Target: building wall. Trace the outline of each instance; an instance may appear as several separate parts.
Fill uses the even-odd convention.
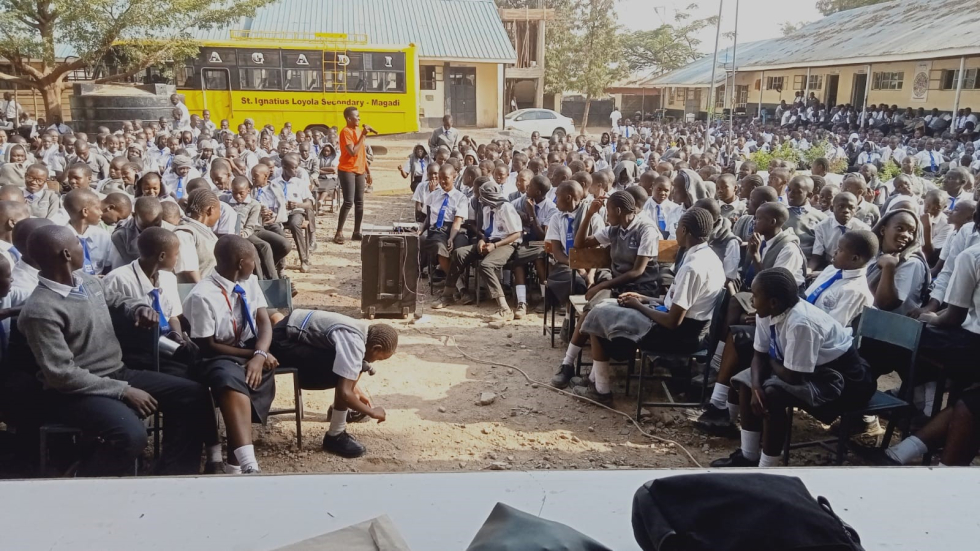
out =
[[[498,128],[502,123],[501,96],[504,85],[502,78],[502,67],[498,64],[485,64],[475,64],[477,70],[476,74],[477,86],[477,126],[487,128]]]
[[[16,97],[16,101],[21,104],[22,108],[31,114],[35,119],[39,117],[47,119],[43,101],[41,94],[31,89],[19,88],[15,90],[12,84],[6,83],[5,86],[0,86],[0,98],[3,92],[9,92]],[[71,120],[70,99],[73,93],[71,82],[67,83],[62,95],[62,114],[65,121],[67,122]]]
[[[420,90],[418,96],[420,114],[419,115],[422,126],[433,128],[441,124],[441,119],[445,113],[446,82],[444,77],[436,81],[435,86],[435,90]],[[420,62],[420,65],[437,65],[437,62]]]

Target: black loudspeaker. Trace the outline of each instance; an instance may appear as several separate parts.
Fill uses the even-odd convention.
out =
[[[364,317],[372,319],[380,315],[395,315],[406,319],[415,314],[417,307],[417,287],[420,275],[419,262],[419,236],[413,232],[381,232],[364,234],[361,246],[362,276],[362,289],[361,312]]]

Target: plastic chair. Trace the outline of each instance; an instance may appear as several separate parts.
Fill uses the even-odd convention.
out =
[[[924,324],[911,318],[872,308],[865,308],[862,314],[856,337],[859,352],[867,344],[866,340],[902,349],[909,354],[909,375],[900,387],[897,397],[877,390],[866,405],[841,414],[837,438],[792,444],[792,424],[794,408],[790,408],[790,414],[783,454],[783,465],[789,465],[789,450],[818,446],[836,454],[836,465],[842,465],[845,459],[850,436],[848,430],[856,418],[867,415],[879,415],[885,413],[892,413],[886,432],[880,445],[881,450],[886,449],[894,432],[897,414],[915,411],[911,395],[914,389],[916,357]],[[941,394],[936,400],[941,402]],[[830,445],[836,443],[836,449]]]

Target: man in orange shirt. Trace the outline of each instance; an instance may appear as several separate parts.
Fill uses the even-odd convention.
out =
[[[364,194],[367,170],[366,147],[366,138],[369,133],[378,133],[366,123],[359,133],[357,128],[360,122],[359,113],[356,107],[351,106],[345,109],[344,116],[347,123],[346,127],[341,130],[339,138],[340,150],[340,160],[338,166],[338,179],[343,195],[343,202],[339,215],[337,231],[333,242],[340,244],[344,244],[343,229],[348,214],[352,206],[354,207],[354,228],[352,239],[361,240],[361,227],[363,216]]]

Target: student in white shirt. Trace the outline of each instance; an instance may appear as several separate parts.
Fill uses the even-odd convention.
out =
[[[517,304],[515,311],[515,319],[522,319],[526,314],[528,304],[526,282],[526,264],[533,263],[538,274],[546,274],[545,261],[545,249],[542,243],[545,239],[550,221],[558,210],[553,202],[546,199],[552,185],[544,175],[539,175],[532,178],[526,189],[525,195],[510,202],[522,220],[523,230],[522,243],[516,249],[510,261],[513,266]],[[543,280],[540,284],[540,295],[544,298],[547,281]]]
[[[64,198],[64,207],[69,217],[69,227],[81,243],[84,256],[83,271],[91,276],[101,275],[111,267],[112,244],[110,235],[98,225],[101,220],[101,202],[96,193],[88,189],[79,188],[70,192]]]
[[[934,266],[940,258],[941,253],[952,232],[953,226],[948,221],[947,215],[944,211],[948,202],[948,196],[943,190],[932,190],[925,195],[923,207],[923,213],[921,217],[923,232],[923,252],[930,261],[930,266]]]
[[[465,232],[460,232],[461,224],[468,215],[469,203],[463,193],[455,189],[456,168],[452,165],[447,163],[440,166],[438,172],[439,188],[429,193],[423,207],[427,215],[427,231],[424,243],[424,249],[427,254],[436,256],[439,265],[443,272],[448,274],[450,270],[450,254],[454,249],[467,246],[468,242]]]
[[[10,294],[12,307],[22,306],[38,285],[39,266],[26,254],[28,241],[30,237],[37,228],[54,224],[49,220],[42,218],[29,218],[18,223],[14,228],[12,242],[18,249],[24,251],[21,255],[20,259],[14,266],[12,272],[12,282]]]
[[[486,283],[491,296],[498,304],[498,309],[490,321],[512,321],[515,315],[509,306],[497,273],[510,259],[522,241],[523,224],[515,208],[505,200],[498,185],[492,182],[483,181],[481,176],[479,190],[479,204],[482,210],[477,215],[478,228],[483,233],[477,243],[456,249],[452,253],[452,260],[443,296],[433,305],[433,309],[442,309],[456,301],[453,296],[457,281],[463,270],[477,260],[481,260],[479,268],[482,278]]]
[[[13,231],[18,223],[30,218],[30,211],[24,203],[13,201],[0,201],[0,255],[7,259],[13,268],[19,260],[21,255],[21,251],[13,245]]]
[[[183,303],[184,313],[190,324],[190,337],[199,348],[203,359],[196,372],[197,378],[210,388],[226,425],[228,445],[226,472],[248,474],[260,472],[252,443],[251,424],[254,420],[265,422],[275,395],[274,371],[279,362],[270,352],[272,337],[272,325],[266,309],[267,301],[254,275],[253,247],[245,238],[227,235],[221,237],[215,247],[216,266],[212,273],[196,284]]]
[[[921,251],[918,239],[921,232],[921,226],[917,213],[904,208],[897,208],[885,214],[873,230],[880,240],[880,253],[876,261],[868,267],[868,283],[875,296],[875,307],[903,315],[921,306],[924,292],[931,280],[927,262]]]
[[[289,153],[283,158],[282,167],[282,176],[271,183],[281,189],[285,198],[288,215],[284,227],[292,233],[301,264],[301,272],[306,273],[310,271],[309,256],[309,249],[310,241],[307,229],[303,228],[303,222],[308,221],[310,226],[314,225],[315,219],[311,214],[314,210],[312,193],[309,188],[309,178],[300,177],[299,169],[300,155],[293,153]],[[354,239],[358,240],[361,234],[355,234]]]
[[[647,191],[649,199],[644,206],[644,211],[651,220],[656,224],[664,239],[669,238],[672,227],[676,228],[676,224],[679,219],[679,215],[675,216],[675,211],[679,210],[678,205],[669,199],[672,187],[670,179],[666,176],[660,175],[653,178],[643,178],[650,173],[646,173],[640,177],[640,185],[645,187],[645,180],[650,180],[650,187]]]
[[[741,447],[726,458],[712,462],[712,467],[775,467],[780,460],[788,422],[787,407],[798,407],[827,423],[836,419],[841,412],[865,404],[875,392],[876,386],[866,362],[859,356],[849,331],[821,309],[800,298],[795,278],[786,269],[774,268],[758,273],[752,284],[753,299],[757,312],[751,367],[731,379],[738,391],[741,425]]]
[[[574,387],[573,393],[604,404],[612,404],[611,374],[609,364],[611,358],[619,359],[631,357],[635,352],[635,347],[615,348],[612,343],[630,342],[641,347],[649,347],[681,353],[694,350],[699,346],[702,333],[711,319],[715,303],[725,284],[721,261],[707,244],[714,222],[710,212],[695,206],[685,213],[678,227],[678,243],[687,250],[684,260],[662,302],[657,299],[630,292],[620,294],[617,304],[599,304],[586,314],[580,328],[575,332],[559,371],[560,376],[571,378],[575,359],[587,340],[591,340],[592,346],[593,367],[588,385]]]
[[[857,200],[851,193],[841,192],[834,196],[832,204],[832,216],[828,216],[814,228],[814,241],[813,250],[808,261],[808,268],[813,271],[819,270],[832,263],[837,253],[838,242],[842,235],[849,231],[860,230],[870,230],[869,226],[854,216],[857,208]]]
[[[878,239],[872,232],[865,230],[852,230],[840,237],[831,265],[821,272],[804,293],[806,300],[826,312],[839,323],[847,328],[866,307],[873,307],[874,297],[870,291],[866,274],[866,267],[878,254]]]

